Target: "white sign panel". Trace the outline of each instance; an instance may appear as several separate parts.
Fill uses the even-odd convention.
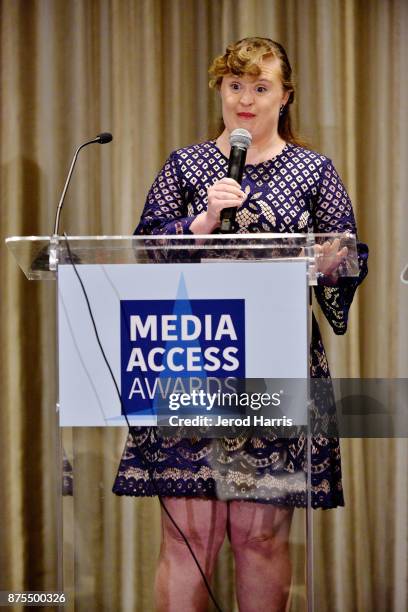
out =
[[[122,413],[125,409],[131,424],[155,424],[156,420],[152,406],[152,394],[170,378],[205,380],[212,378],[308,378],[307,296],[306,263],[300,260],[293,262],[245,262],[186,264],[103,265],[81,265],[77,266],[87,293],[100,341],[121,395],[121,402],[98,343],[83,291],[71,265],[59,265],[58,285],[59,319],[59,401],[61,426],[122,426],[127,424]]]

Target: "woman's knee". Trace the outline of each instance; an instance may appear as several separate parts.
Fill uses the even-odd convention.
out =
[[[177,525],[177,528],[163,509],[162,514],[163,544],[168,547],[175,547],[181,543],[185,546],[185,541],[182,534],[195,549],[200,549],[217,553],[223,542],[225,537],[227,521],[227,507],[225,503],[217,500],[213,500],[194,498],[164,498],[163,502]]]
[[[235,554],[249,549],[269,555],[276,553],[284,549],[288,546],[288,541],[293,509],[270,506],[252,502],[241,502],[232,502],[230,509],[229,518],[229,531],[232,548]]]

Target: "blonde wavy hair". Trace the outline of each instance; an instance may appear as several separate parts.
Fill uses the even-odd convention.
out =
[[[238,76],[248,75],[253,76],[260,76],[262,69],[262,62],[263,58],[272,56],[279,61],[281,70],[281,78],[283,89],[289,93],[289,98],[279,118],[278,127],[278,134],[287,142],[300,145],[306,144],[294,133],[290,113],[290,106],[293,102],[295,94],[295,84],[292,77],[292,69],[285,50],[281,44],[268,38],[250,37],[228,45],[224,54],[216,57],[209,68],[210,79],[209,84],[211,88],[220,89],[221,83],[224,76],[231,74]]]

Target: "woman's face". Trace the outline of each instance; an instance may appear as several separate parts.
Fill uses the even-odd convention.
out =
[[[256,76],[245,75],[238,77],[231,74],[223,77],[220,90],[222,102],[222,110],[224,123],[228,132],[232,131],[237,128],[245,128],[251,133],[254,144],[265,140],[269,140],[277,135],[278,124],[280,107],[287,102],[290,92],[285,92],[282,85],[280,62],[275,57],[263,58],[261,74]]]

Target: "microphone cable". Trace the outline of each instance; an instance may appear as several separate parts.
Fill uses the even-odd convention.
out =
[[[133,429],[129,422],[128,417],[124,408],[122,397],[112,369],[101,342],[90,303],[84,284],[75,264],[72,254],[67,234],[64,231],[64,236],[66,243],[69,261],[79,282],[85,299],[97,342],[103,358],[112,380],[128,427],[128,431],[132,438],[137,452],[149,476],[150,481],[154,489],[159,500],[160,505],[167,516],[182,538],[188,549],[200,573],[210,598],[218,612],[223,612],[214,596],[206,576],[187,538],[167,508],[159,492],[153,476],[153,469],[137,444]]]

